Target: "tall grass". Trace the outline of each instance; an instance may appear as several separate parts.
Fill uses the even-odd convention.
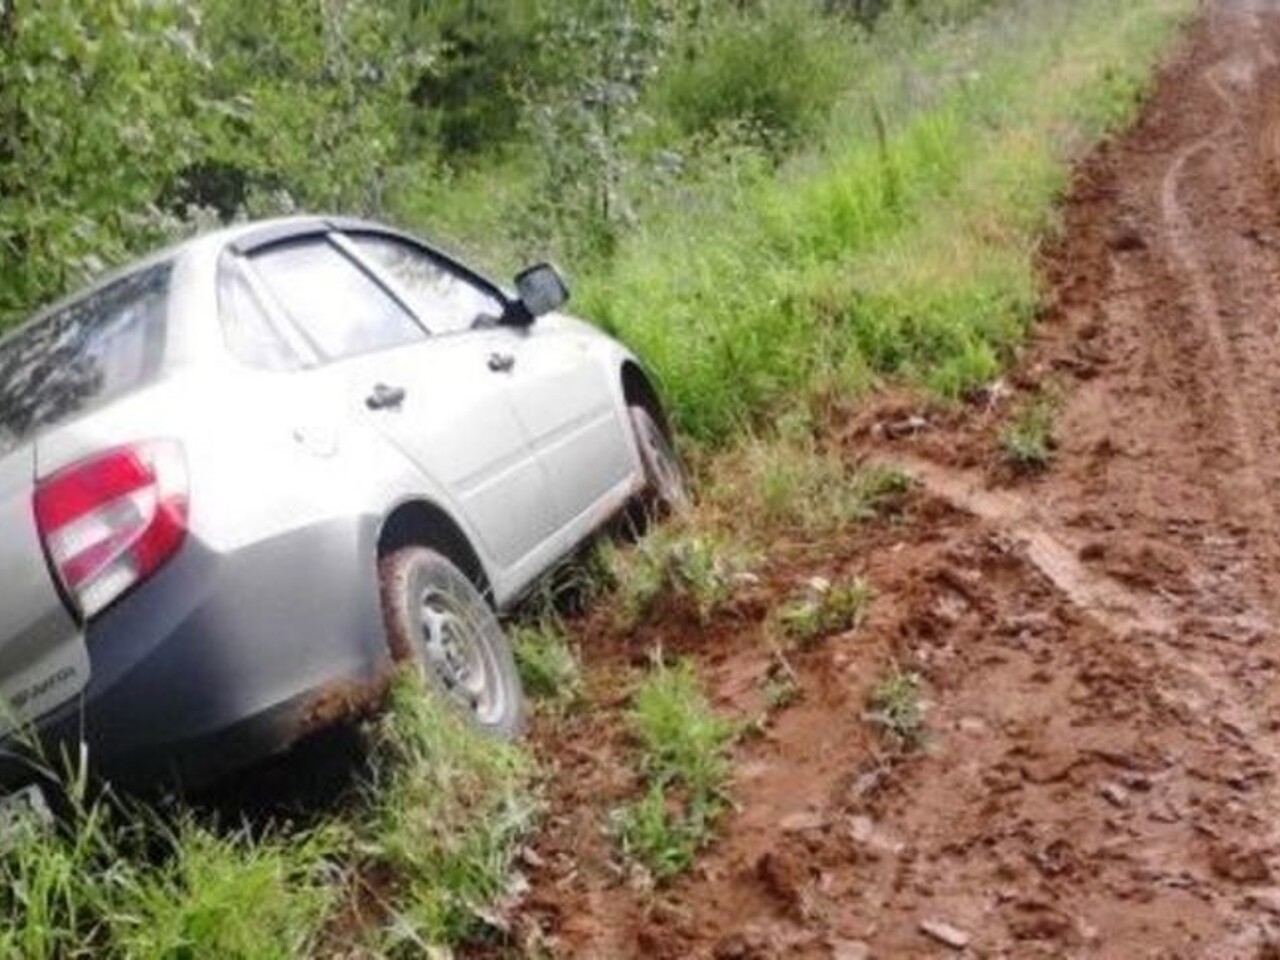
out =
[[[1053,208],[1065,185],[1069,162],[1086,145],[1131,116],[1150,69],[1191,0],[1144,0],[1118,5],[1108,0],[1024,0],[1000,4],[960,27],[940,31],[906,27],[848,41],[861,78],[834,112],[825,135],[778,171],[747,146],[731,152],[724,164],[650,204],[613,259],[581,278],[580,309],[629,342],[656,370],[682,429],[699,440],[725,443],[743,422],[798,402],[815,386],[854,390],[885,376],[900,376],[950,398],[994,375],[1022,337],[1037,308],[1034,249],[1054,224]]]
[[[476,932],[510,880],[512,859],[533,813],[530,762],[517,748],[485,738],[429,693],[418,678],[399,678],[388,711],[370,732],[375,768],[357,799],[311,828],[228,828],[213,817],[184,810],[164,814],[105,795],[92,799],[73,791],[70,811],[56,829],[22,829],[0,849],[0,960],[63,960],[67,958],[164,958],[168,960],[275,960],[319,956],[430,955]],[[354,910],[351,897],[374,901],[363,916]]]
[[[334,854],[329,834],[251,838],[246,832],[217,832],[185,815],[172,824],[147,811],[102,799],[80,807],[58,832],[26,831],[0,855],[0,957],[27,960],[79,957],[284,958],[308,955],[318,939],[321,921],[335,898],[327,881],[326,857]]]
[[[535,807],[530,790],[532,766],[519,748],[484,737],[416,681],[400,683],[393,692],[392,709],[381,722],[378,771],[368,791],[371,818],[365,847],[375,864],[396,876],[399,890],[390,907],[394,918],[383,938],[383,948],[409,948],[411,953],[450,946],[471,936],[483,926],[486,909],[504,893],[519,840],[527,833]]]

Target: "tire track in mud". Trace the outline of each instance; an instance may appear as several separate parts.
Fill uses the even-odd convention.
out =
[[[1253,8],[1242,14],[1251,50],[1232,49],[1226,57],[1202,71],[1203,81],[1226,110],[1223,123],[1183,148],[1175,157],[1161,183],[1160,204],[1172,254],[1190,291],[1194,319],[1202,328],[1212,346],[1234,443],[1242,460],[1243,489],[1261,527],[1261,542],[1266,553],[1271,577],[1279,573],[1277,539],[1280,530],[1275,503],[1260,467],[1262,461],[1255,417],[1250,415],[1244,393],[1234,381],[1240,365],[1221,318],[1222,308],[1197,238],[1198,234],[1188,209],[1179,201],[1179,191],[1190,164],[1199,156],[1216,153],[1243,130],[1244,122],[1234,86],[1251,87],[1261,69],[1275,66],[1277,61],[1270,47],[1256,37],[1261,33],[1258,13]],[[1211,15],[1211,23],[1216,23],[1223,14]]]
[[[1251,163],[1274,164],[1277,160],[1275,135],[1269,138],[1265,105],[1259,117],[1258,102],[1276,97],[1276,55],[1269,40],[1265,16],[1275,16],[1270,4],[1226,4],[1209,15],[1209,28],[1225,54],[1201,71],[1201,81],[1223,109],[1222,122],[1177,153],[1160,185],[1160,206],[1171,259],[1186,285],[1191,317],[1209,345],[1215,369],[1207,377],[1216,380],[1220,405],[1240,464],[1232,480],[1220,479],[1221,490],[1248,529],[1257,563],[1252,565],[1257,582],[1252,603],[1266,614],[1254,618],[1260,630],[1274,635],[1280,570],[1280,528],[1276,512],[1277,467],[1275,370],[1279,361],[1274,326],[1263,321],[1275,308],[1274,263],[1262,263],[1241,237],[1258,236],[1250,225],[1229,238],[1203,228],[1208,224],[1227,225],[1252,204],[1274,199],[1251,185],[1267,173],[1249,168]],[[1237,735],[1229,750],[1265,771],[1262,796],[1251,798],[1260,841],[1254,849],[1273,857],[1280,843],[1279,742],[1275,734],[1276,691],[1241,683],[1236,658],[1209,644],[1182,649],[1182,656],[1216,693],[1209,705],[1214,721]],[[1213,955],[1232,956],[1266,948],[1248,923],[1230,923]],[[1196,165],[1201,165],[1199,189],[1202,208],[1199,226],[1181,195]],[[1257,289],[1250,309],[1233,309],[1226,299],[1248,284]],[[1217,179],[1218,195],[1229,194],[1234,210],[1204,199],[1207,181]],[[1262,157],[1252,156],[1247,148],[1251,123],[1259,125]]]
[[[1023,548],[1027,561],[1038,570],[1072,603],[1088,616],[1122,640],[1140,634],[1166,634],[1175,628],[1175,615],[1160,597],[1141,595],[1104,576],[1094,573],[1079,558],[1080,548],[1065,542],[1061,535],[1050,532],[1036,517],[1034,505],[1012,492],[990,489],[982,476],[961,474],[925,460],[899,458],[885,466],[901,469],[932,493],[959,509],[975,516],[1014,538]]]

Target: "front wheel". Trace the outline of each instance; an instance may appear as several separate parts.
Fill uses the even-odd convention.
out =
[[[685,510],[691,502],[686,476],[671,441],[648,409],[640,405],[628,406],[628,412],[639,449],[645,475],[647,505],[661,513],[675,513]]]
[[[383,612],[393,659],[417,664],[429,685],[483,731],[508,740],[523,731],[525,716],[524,696],[511,648],[492,608],[470,580],[444,556],[425,547],[409,546],[386,556],[379,563]]]

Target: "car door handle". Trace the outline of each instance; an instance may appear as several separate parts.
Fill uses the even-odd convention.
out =
[[[494,352],[489,355],[488,362],[489,369],[494,372],[509,372],[515,367],[515,355],[497,352]]]
[[[381,410],[397,408],[402,404],[406,396],[406,391],[403,387],[391,386],[382,383],[378,383],[373,387],[372,391],[365,401],[368,408],[372,410]]]

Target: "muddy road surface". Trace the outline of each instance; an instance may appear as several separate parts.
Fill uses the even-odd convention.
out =
[[[865,625],[795,659],[799,698],[735,751],[734,810],[690,874],[663,889],[643,890],[619,863],[606,835],[608,810],[635,789],[616,717],[626,693],[597,704],[542,747],[553,770],[548,824],[530,856],[531,887],[515,925],[557,955],[589,957],[939,957],[1280,958],[1280,106],[1280,3],[1211,2],[1167,64],[1138,125],[1082,162],[1073,182],[1062,240],[1043,257],[1048,309],[1007,387],[952,413],[885,398],[833,427],[848,456],[898,463],[920,481],[905,520],[801,552],[780,547],[766,590],[812,575],[865,574],[878,598]],[[694,659],[721,709],[751,711],[769,664],[755,609],[663,641]],[[923,676],[930,742],[907,755],[889,748],[865,718],[867,689],[891,663]],[[1039,390],[1057,396],[1057,455],[1047,472],[1020,477],[999,466],[999,430]],[[589,667],[607,688],[653,636],[587,644]],[[885,429],[906,416],[918,429]]]

